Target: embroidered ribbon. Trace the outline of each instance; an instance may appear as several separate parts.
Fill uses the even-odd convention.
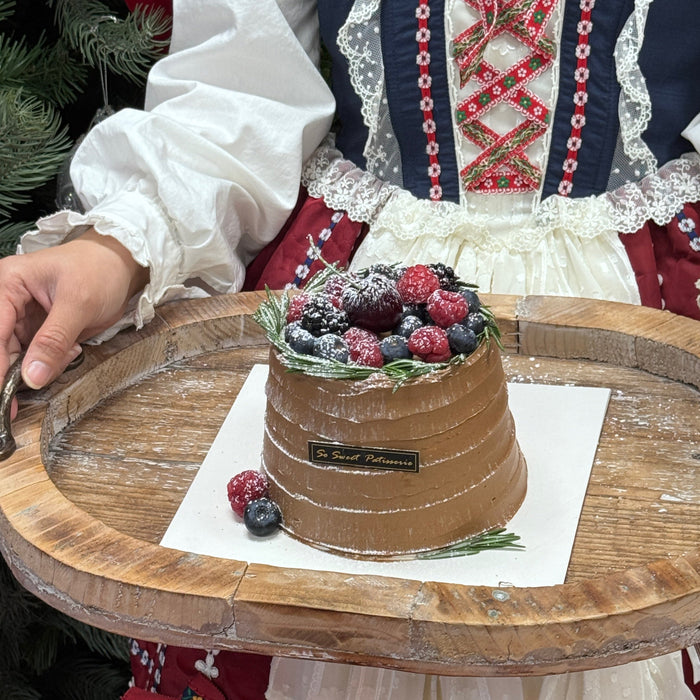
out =
[[[524,152],[525,148],[546,131],[551,117],[548,107],[526,85],[550,67],[554,57],[554,44],[543,34],[557,4],[555,0],[463,0],[471,7],[479,12],[479,20],[453,40],[453,54],[458,66],[462,88],[473,77],[480,87],[468,98],[457,105],[456,119],[462,134],[469,140],[483,149],[482,153],[459,173],[466,190],[486,192],[515,192],[530,191],[539,187],[542,175],[540,170],[530,162]],[[506,31],[529,48],[529,53],[506,71],[500,71],[483,58],[489,41]],[[481,117],[495,106],[502,103],[507,104],[525,117],[525,121],[505,135],[499,135],[481,121]]]
[[[577,60],[577,65],[574,75],[576,82],[576,91],[573,97],[574,112],[571,118],[571,129],[570,136],[567,142],[567,156],[562,165],[563,175],[558,187],[558,193],[563,196],[568,196],[573,188],[573,177],[578,165],[578,153],[582,143],[582,134],[586,121],[585,111],[588,99],[587,82],[589,76],[588,61],[590,54],[589,36],[593,28],[592,15],[596,0],[580,0],[581,18],[577,25],[578,41],[575,53]]]

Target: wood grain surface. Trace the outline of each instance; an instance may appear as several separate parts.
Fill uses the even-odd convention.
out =
[[[250,315],[263,296],[250,293],[166,305],[144,330],[123,333],[105,345],[87,349],[85,363],[39,394],[24,394],[14,430],[19,450],[0,466],[0,529],[2,553],[22,583],[49,603],[82,620],[121,633],[164,642],[320,658],[453,675],[541,674],[606,666],[661,654],[700,640],[700,440],[697,434],[700,375],[700,323],[656,310],[588,300],[482,295],[498,317],[506,348],[504,365],[509,381],[610,387],[612,392],[565,583],[559,586],[505,589],[309,571],[275,567],[179,552],[158,545],[252,365],[267,360],[267,342]]]

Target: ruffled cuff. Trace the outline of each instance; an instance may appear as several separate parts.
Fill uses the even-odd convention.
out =
[[[130,300],[124,315],[116,324],[89,341],[95,343],[104,342],[122,329],[133,325],[140,328],[154,317],[156,305],[175,299],[207,295],[203,290],[184,286],[181,248],[172,234],[167,216],[160,210],[155,202],[139,191],[128,191],[106,199],[98,206],[84,214],[69,210],[63,210],[38,220],[36,229],[28,232],[21,239],[18,250],[20,254],[55,246],[74,239],[91,227],[101,234],[115,238],[129,251],[138,264],[150,269],[150,280],[144,289]],[[147,234],[135,233],[147,230]]]

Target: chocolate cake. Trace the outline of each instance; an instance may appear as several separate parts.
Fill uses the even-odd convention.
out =
[[[356,377],[319,376],[302,371],[286,356],[284,343],[271,347],[261,468],[268,479],[270,496],[281,508],[283,529],[294,537],[316,547],[344,555],[371,558],[395,558],[438,549],[506,524],[520,507],[527,489],[527,468],[516,439],[498,343],[483,333],[475,350],[450,362],[435,363],[434,369],[399,381],[379,370]]]

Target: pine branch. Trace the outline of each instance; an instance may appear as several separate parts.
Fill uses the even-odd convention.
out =
[[[71,142],[67,135],[67,129],[61,126],[60,117],[52,107],[38,98],[24,95],[22,89],[0,92],[0,218],[6,217],[20,205],[30,201],[29,193],[55,175],[71,146]]]
[[[80,94],[86,83],[87,73],[86,67],[82,65],[71,56],[64,44],[60,41],[53,45],[49,45],[43,36],[31,47],[27,46],[25,39],[16,40],[0,35],[0,88],[5,90],[22,88],[28,92],[62,107],[72,101]]]
[[[0,0],[0,22],[10,17],[14,14],[15,6],[15,0]]]
[[[78,50],[90,66],[100,68],[137,82],[144,79],[150,66],[168,42],[157,37],[167,33],[170,27],[170,20],[161,9],[148,11],[138,7],[124,19],[115,16],[108,6],[94,0],[47,0],[50,6],[56,5],[56,16],[62,32],[72,48]]]
[[[15,253],[20,237],[26,232],[34,228],[34,223],[29,221],[20,221],[8,223],[4,225],[0,225],[0,258]]]

